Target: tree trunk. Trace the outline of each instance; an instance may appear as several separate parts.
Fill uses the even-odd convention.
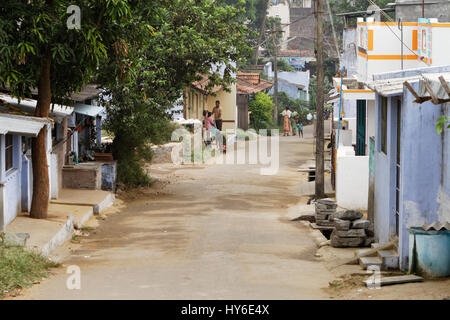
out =
[[[45,125],[36,138],[33,138],[32,143],[32,158],[33,180],[33,192],[30,216],[34,218],[42,219],[47,217],[49,197],[49,177],[47,157],[46,151],[47,147],[46,143],[47,137],[47,128]],[[38,86],[38,98],[35,112],[35,116],[47,118],[49,114],[51,99],[50,66],[50,58],[49,54],[43,63]]]
[[[269,1],[271,0],[265,0],[264,7],[264,13],[261,24],[258,37],[257,45],[255,50],[254,59],[254,65],[257,65],[257,61],[259,53],[259,48],[264,34],[265,24],[267,14],[267,10],[269,5]]]

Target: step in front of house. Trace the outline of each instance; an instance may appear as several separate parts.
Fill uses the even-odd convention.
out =
[[[371,248],[375,249],[385,245],[389,243],[372,243],[371,246]],[[389,247],[385,248],[386,250],[389,249],[394,249],[395,247],[394,243],[393,245],[392,243]]]
[[[367,248],[363,249],[360,249],[355,251],[354,254],[356,257],[374,256],[377,256],[376,252],[368,254],[374,248]]]
[[[399,259],[398,254],[396,250],[391,249],[389,250],[381,250],[377,252],[378,256],[381,260],[382,262],[381,269],[383,270],[394,269],[398,269],[399,263]]]
[[[359,263],[362,269],[366,270],[369,266],[376,266],[381,269],[382,261],[378,256],[374,256],[376,257],[363,257],[359,258]]]

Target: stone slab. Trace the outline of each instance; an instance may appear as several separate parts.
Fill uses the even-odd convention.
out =
[[[361,237],[363,238],[366,237],[366,234],[364,229],[350,229],[346,231],[343,231],[337,230],[336,233],[337,236],[342,238]]]
[[[361,219],[357,219],[357,220],[352,221],[351,228],[354,229],[368,229],[370,225],[370,221],[368,220]]]

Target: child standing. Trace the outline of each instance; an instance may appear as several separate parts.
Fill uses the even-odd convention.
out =
[[[300,139],[300,134],[302,139],[303,137],[303,125],[301,121],[298,121],[297,125],[299,137]]]

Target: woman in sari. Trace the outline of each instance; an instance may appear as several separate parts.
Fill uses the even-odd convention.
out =
[[[291,131],[292,131],[290,119],[291,113],[288,107],[286,107],[286,108],[281,114],[283,117],[283,136],[288,136]]]

